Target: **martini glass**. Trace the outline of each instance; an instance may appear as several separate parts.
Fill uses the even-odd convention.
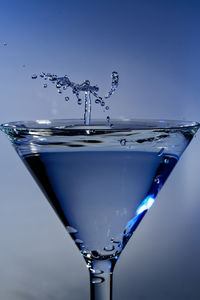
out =
[[[84,125],[82,120],[39,120],[23,122],[13,122],[1,125],[1,129],[8,137],[22,160],[46,196],[49,202],[75,243],[86,262],[90,276],[91,300],[112,300],[112,278],[114,267],[122,251],[133,234],[144,216],[154,202],[155,198],[184,151],[199,128],[199,124],[195,122],[169,121],[163,120],[114,120],[112,124],[97,120],[88,125]]]

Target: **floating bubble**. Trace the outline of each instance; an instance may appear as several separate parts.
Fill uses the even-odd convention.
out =
[[[34,74],[30,77],[33,79],[37,79],[37,75],[35,74]]]
[[[69,97],[67,95],[65,98],[65,101],[69,101]]]
[[[82,99],[79,98],[77,102],[79,106],[80,105],[82,104]]]
[[[43,87],[46,88],[47,88],[47,84],[43,84]]]
[[[109,106],[106,106],[105,109],[108,110],[109,110]]]

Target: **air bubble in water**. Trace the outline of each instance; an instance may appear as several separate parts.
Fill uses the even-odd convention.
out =
[[[66,229],[67,229],[68,233],[73,234],[77,233],[79,231],[71,226],[67,226]]]
[[[77,244],[83,244],[83,241],[79,239],[76,239],[75,242]]]
[[[33,79],[37,79],[37,75],[35,74],[34,74],[30,77]]]
[[[124,139],[120,140],[120,142],[121,146],[125,146],[126,144],[126,139]]]
[[[113,243],[117,244],[119,248],[121,246],[121,242],[117,240],[116,240],[113,238],[112,237],[110,241]]]
[[[99,284],[103,282],[104,280],[104,278],[100,277],[94,277],[91,279],[91,283],[94,284]]]
[[[65,98],[65,101],[69,101],[69,97],[67,95]]]
[[[104,273],[104,271],[97,269],[90,269],[91,272],[96,275],[99,275]]]
[[[47,84],[44,84],[43,87],[46,88],[47,88]]]
[[[108,115],[106,118],[109,123],[110,121],[110,117]]]
[[[109,110],[109,106],[106,106],[105,109],[108,110]]]
[[[115,249],[114,245],[112,245],[104,247],[104,250],[107,251],[113,251]]]
[[[101,101],[101,106],[105,106],[105,102],[103,101]]]
[[[58,93],[61,94],[62,94],[62,90],[60,89],[58,89]]]
[[[80,105],[82,104],[82,99],[79,98],[77,102],[79,106]]]

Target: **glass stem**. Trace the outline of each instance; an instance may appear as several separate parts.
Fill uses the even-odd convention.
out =
[[[90,275],[90,290],[91,300],[112,300],[112,283],[113,271],[116,261],[116,260],[107,260],[103,261],[95,261],[91,262],[89,269]]]

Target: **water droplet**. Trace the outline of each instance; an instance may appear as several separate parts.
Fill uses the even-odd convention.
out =
[[[91,279],[91,283],[94,284],[99,284],[103,282],[104,280],[104,278],[100,277],[95,277]]]
[[[85,79],[84,84],[89,86],[90,85],[90,81],[88,80],[86,80]]]
[[[121,146],[125,146],[126,144],[126,139],[124,139],[120,140],[120,142]]]
[[[69,97],[67,95],[65,98],[65,101],[69,101]]]
[[[46,88],[47,88],[47,84],[43,84],[43,87]]]
[[[163,153],[165,149],[163,148],[162,147],[158,153],[158,156],[161,156]]]
[[[100,99],[96,99],[95,102],[97,104],[101,103],[101,100]]]
[[[108,116],[107,115],[106,119],[109,124],[110,121],[110,117]]]
[[[79,239],[77,239],[76,238],[75,243],[79,244],[83,244],[83,241]]]
[[[104,247],[104,250],[107,251],[113,251],[115,249],[114,245],[112,245]]]
[[[73,234],[77,233],[78,231],[78,230],[70,226],[67,226],[66,228],[68,232],[68,233]]]
[[[35,74],[34,74],[30,77],[33,79],[37,79],[37,75]]]
[[[63,89],[64,90],[65,90],[70,87],[72,91],[72,93],[76,96],[78,105],[82,105],[82,101],[80,98],[82,97],[81,92],[85,93],[83,94],[88,94],[89,96],[85,97],[85,103],[87,104],[86,100],[93,96],[96,103],[98,103],[103,107],[105,106],[105,107],[103,111],[107,111],[110,107],[105,105],[105,101],[102,100],[108,98],[115,92],[115,91],[118,85],[119,77],[118,73],[114,71],[113,71],[111,76],[112,78],[111,86],[110,90],[107,95],[107,97],[100,97],[100,95],[98,95],[99,89],[100,88],[96,85],[91,85],[90,81],[86,80],[82,83],[76,83],[71,81],[67,75],[63,76],[58,76],[54,74],[42,72],[40,73],[40,77],[44,79],[46,82],[47,78],[53,85],[54,83],[57,88],[59,93],[61,94]],[[88,120],[88,116],[86,120],[86,116],[90,115],[90,104],[85,106],[84,120],[87,124]],[[65,101],[68,101],[68,98],[65,97]],[[44,88],[48,87],[46,86],[48,85],[44,84]],[[109,126],[112,127],[112,125]],[[36,76],[35,79],[37,78]]]
[[[111,77],[113,78],[114,76],[114,78],[119,77],[118,72],[114,71],[113,70]]]

